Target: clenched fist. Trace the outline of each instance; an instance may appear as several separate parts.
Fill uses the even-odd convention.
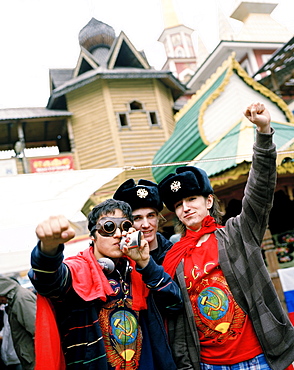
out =
[[[63,244],[71,239],[75,236],[75,231],[70,225],[69,221],[62,215],[52,216],[48,219],[42,222],[37,226],[36,231],[37,236],[41,242],[41,251],[49,255],[53,255],[56,254],[59,244]]]

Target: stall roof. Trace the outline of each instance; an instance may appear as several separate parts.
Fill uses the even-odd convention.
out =
[[[42,118],[63,117],[67,117],[72,116],[72,113],[64,110],[56,110],[39,107],[34,107],[32,108],[10,108],[0,109],[0,121],[17,120],[21,120],[37,118]]]

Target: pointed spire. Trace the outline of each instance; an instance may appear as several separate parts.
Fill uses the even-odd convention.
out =
[[[163,19],[164,17],[164,30],[158,40],[164,44],[167,59],[162,69],[172,71],[177,78],[184,83],[186,83],[194,73],[196,69],[196,57],[192,38],[192,34],[194,30],[184,25],[179,23],[176,11],[175,13],[173,0],[161,0]]]
[[[162,6],[163,15],[164,27],[165,29],[168,28],[174,27],[179,25],[179,21],[175,10],[173,0],[161,0]]]
[[[197,68],[199,68],[207,57],[209,56],[209,53],[200,36],[198,36],[198,40],[197,57]]]
[[[218,15],[219,35],[219,39],[222,40],[227,40],[227,41],[236,39],[235,38],[234,36],[235,34],[235,30],[234,32],[233,28],[229,22],[228,18],[227,18],[221,10],[219,6],[218,8]]]

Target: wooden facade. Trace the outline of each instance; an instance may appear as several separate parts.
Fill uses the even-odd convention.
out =
[[[130,80],[126,79],[112,80],[97,80],[67,94],[67,103],[69,111],[74,112],[71,122],[75,145],[75,149],[78,160],[78,169],[89,169],[94,168],[146,166],[150,166],[155,153],[167,139],[173,130],[173,99],[170,90],[160,82],[153,78],[141,80],[139,78]],[[131,176],[138,180],[140,178],[153,179],[150,168],[137,171],[126,171],[112,182],[97,192],[94,203],[111,196],[119,184]],[[126,115],[128,125],[122,126],[120,120],[120,115]],[[150,113],[156,117],[153,122],[150,117]],[[132,105],[133,101],[137,103],[133,109]]]

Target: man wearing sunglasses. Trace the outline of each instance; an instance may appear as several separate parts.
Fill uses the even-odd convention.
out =
[[[161,264],[167,251],[172,247],[173,243],[166,239],[162,234],[158,232],[160,221],[163,217],[160,213],[164,207],[160,197],[157,184],[148,180],[140,179],[137,185],[133,179],[129,179],[121,184],[113,196],[114,199],[125,201],[131,206],[134,222],[134,226],[136,230],[140,230],[144,234],[144,239],[148,241],[151,257],[159,264]]]
[[[52,217],[38,225],[36,231],[39,241],[32,253],[32,268],[29,273],[30,278],[38,293],[38,299],[36,327],[36,369],[82,369],[117,370],[121,369],[138,370],[176,370],[167,339],[161,316],[179,309],[183,306],[179,289],[162,267],[157,265],[149,254],[148,242],[142,237],[138,247],[131,247],[120,242],[124,236],[131,236],[134,231],[131,207],[125,202],[112,199],[108,199],[93,208],[88,217],[88,226],[92,240],[90,247],[77,255],[63,260],[64,244],[74,237],[74,232],[67,219],[62,216]],[[152,302],[156,302],[158,311],[148,304],[152,295]],[[107,269],[101,262],[106,262]]]

